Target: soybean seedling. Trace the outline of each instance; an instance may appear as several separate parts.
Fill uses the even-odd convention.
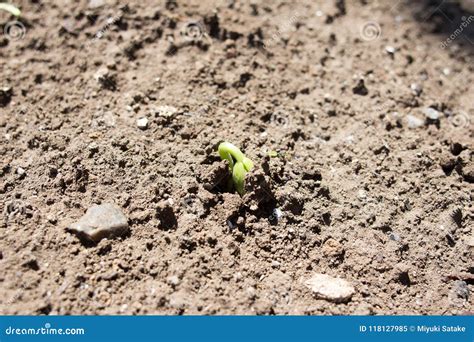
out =
[[[8,12],[17,17],[19,17],[21,13],[21,11],[15,6],[11,4],[7,3],[0,3],[0,10],[3,10]]]
[[[243,195],[245,191],[245,177],[246,173],[250,171],[253,167],[253,162],[248,158],[234,145],[228,142],[223,142],[219,145],[218,150],[219,154],[222,160],[227,160],[229,163],[229,168],[232,174],[232,178],[234,186],[237,191],[240,195]]]

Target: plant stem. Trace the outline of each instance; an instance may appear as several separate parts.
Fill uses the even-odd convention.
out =
[[[4,10],[8,12],[17,17],[18,17],[21,15],[21,11],[15,6],[11,4],[7,3],[0,3],[0,10]]]

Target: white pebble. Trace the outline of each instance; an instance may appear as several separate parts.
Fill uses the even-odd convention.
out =
[[[143,130],[147,129],[148,125],[148,119],[146,117],[142,117],[142,118],[137,119],[137,127]]]
[[[273,211],[272,215],[274,216],[277,221],[280,220],[283,215],[282,211],[278,208],[274,208]]]
[[[317,297],[330,301],[337,302],[341,302],[349,300],[353,295],[355,291],[354,287],[347,281],[343,279],[339,278],[332,277],[328,275],[324,274],[316,273],[309,279],[304,283],[308,288],[312,290]]]
[[[422,90],[422,89],[421,85],[420,85],[416,83],[412,83],[410,87],[414,94],[418,96],[419,95],[421,94]]]
[[[424,113],[426,117],[432,120],[438,120],[440,116],[440,112],[439,112],[433,108],[429,107],[423,109],[423,113]]]
[[[408,128],[413,129],[418,128],[424,125],[424,121],[412,115],[408,115],[406,116],[408,127]]]
[[[396,49],[392,46],[386,46],[385,48],[386,52],[390,54],[394,54],[396,51]]]

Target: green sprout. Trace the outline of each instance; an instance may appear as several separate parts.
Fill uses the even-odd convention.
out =
[[[232,178],[235,188],[240,195],[244,195],[245,177],[246,173],[250,171],[254,166],[252,161],[248,158],[234,145],[228,142],[223,142],[219,145],[218,150],[219,154],[222,160],[227,160],[229,163],[229,167],[232,174]]]
[[[270,158],[275,158],[279,156],[279,153],[277,151],[271,150],[272,151],[268,151],[267,154]]]
[[[8,12],[17,17],[19,17],[21,13],[21,11],[15,6],[9,3],[0,3],[0,10],[4,10]]]

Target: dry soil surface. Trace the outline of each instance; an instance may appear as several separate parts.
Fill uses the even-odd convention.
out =
[[[0,13],[0,69],[0,149],[2,165],[0,171],[0,308],[2,314],[463,314],[473,311],[474,272],[473,185],[473,86],[474,16],[454,2],[428,1],[231,1],[67,1],[17,0],[23,12],[18,21],[6,13]],[[130,227],[128,234],[91,245],[64,229],[83,215],[90,206],[102,203],[116,203],[123,211]],[[235,143],[255,162],[255,169],[247,177],[247,193],[242,197],[227,190],[228,166],[219,159],[216,148],[223,139]],[[319,297],[304,284],[316,273],[346,279],[356,292],[336,302]]]

